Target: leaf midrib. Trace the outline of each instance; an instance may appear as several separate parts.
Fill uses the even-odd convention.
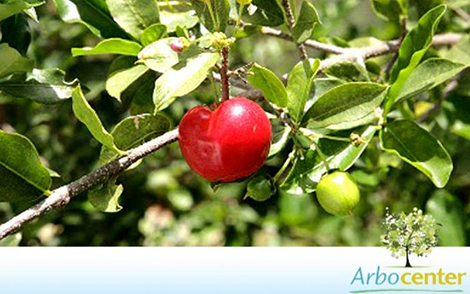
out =
[[[389,128],[388,129],[388,130],[390,134],[399,144],[403,149],[411,155],[410,157],[415,161],[413,162],[420,162],[417,157],[415,157],[413,153],[405,146],[396,134]]]
[[[324,119],[325,116],[328,116],[336,111],[338,111],[337,115],[338,115],[348,109],[350,109],[353,107],[350,107],[354,101],[353,99],[348,99],[348,100],[337,108],[329,109],[331,110],[322,113],[315,117],[310,118],[315,121],[321,120]],[[379,94],[380,95],[373,96],[375,97],[369,100],[364,100],[367,102],[361,103],[363,104],[368,103],[373,101],[383,93],[383,89]],[[354,105],[354,107],[361,105],[361,104],[356,104],[358,105]]]
[[[130,7],[129,8],[136,17],[136,18],[140,24],[141,25],[145,28],[152,24],[147,24],[144,18],[134,7],[132,0],[124,0],[126,6]]]
[[[2,166],[12,173],[18,177],[22,179],[35,188],[42,192],[43,192],[48,189],[43,189],[27,178],[23,176],[23,175],[19,173],[15,170],[10,167],[2,161],[0,161],[0,165]]]

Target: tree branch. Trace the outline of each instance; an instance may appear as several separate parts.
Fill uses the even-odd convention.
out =
[[[229,69],[229,59],[228,61],[229,55],[229,47],[224,47],[221,52],[222,58],[222,65],[220,71],[221,83],[222,93],[222,97],[221,102],[228,100],[230,98],[229,89],[229,77],[228,73]]]
[[[314,40],[308,40],[303,43],[304,47],[305,46],[322,51],[327,52],[325,53],[342,54],[348,52],[349,49],[336,46],[319,42]],[[265,35],[272,36],[292,42],[294,42],[292,36],[279,30],[274,29],[269,27],[262,27],[260,32]]]
[[[381,44],[372,46],[360,48],[348,48],[348,52],[323,60],[320,67],[320,70],[323,70],[339,62],[346,61],[355,61],[359,59],[365,60],[371,58],[387,54],[398,51],[400,40],[396,40],[388,42]],[[455,45],[462,37],[462,35],[454,33],[447,33],[449,34],[436,35],[433,39],[433,46],[438,46]]]
[[[292,10],[289,0],[282,0],[282,5],[284,9],[286,16],[287,21],[287,25],[291,33],[294,26],[295,21]],[[302,61],[308,59],[308,56],[305,47],[302,43],[297,43],[297,45],[299,53],[300,58]]]
[[[83,192],[96,185],[104,183],[109,179],[119,174],[125,170],[140,159],[169,144],[177,140],[178,134],[178,129],[174,129],[161,136],[141,145],[136,148],[129,151],[127,155],[113,161],[107,164],[71,183],[56,189],[44,200],[30,208],[24,211],[0,226],[0,240],[17,231],[25,224],[53,209],[61,208],[68,204],[71,198]]]

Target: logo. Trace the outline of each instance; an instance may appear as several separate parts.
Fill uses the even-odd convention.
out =
[[[432,216],[423,214],[422,210],[415,208],[413,212],[408,214],[403,212],[399,214],[390,214],[387,208],[385,220],[383,224],[385,229],[385,233],[382,237],[382,241],[392,253],[392,257],[398,258],[401,256],[406,256],[406,262],[405,267],[412,267],[410,261],[410,255],[414,253],[419,257],[426,256],[431,253],[433,248],[438,244],[438,236],[440,224],[438,224]]]
[[[381,240],[395,259],[403,260],[403,266],[381,266],[369,267],[359,266],[352,276],[350,282],[352,289],[349,293],[412,293],[417,292],[448,293],[463,293],[464,280],[468,278],[466,272],[444,269],[443,266],[435,267],[412,266],[411,258],[413,254],[419,257],[427,257],[437,245],[439,240],[438,235],[441,226],[432,216],[423,214],[421,210],[415,208],[412,213],[389,214],[388,208],[383,225],[385,230]]]
[[[468,274],[464,272],[455,273],[453,272],[446,272],[441,268],[434,272],[424,271],[426,272],[418,271],[405,271],[401,273],[395,272],[386,272],[378,265],[375,272],[366,272],[360,267],[359,267],[350,284],[354,285],[358,284],[363,285],[387,285],[392,286],[396,285],[409,286],[432,285],[462,285],[464,277]],[[350,293],[360,293],[371,292],[371,290],[365,291],[353,291]],[[405,289],[391,289],[389,290],[402,291]],[[454,290],[451,292],[462,292],[464,291]],[[380,290],[384,292],[384,289]],[[445,290],[440,292],[446,292]]]

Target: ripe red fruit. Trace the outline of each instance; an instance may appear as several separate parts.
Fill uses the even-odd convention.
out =
[[[196,106],[184,115],[179,127],[179,144],[185,159],[192,169],[205,178],[213,182],[229,182],[249,176],[259,169],[266,159],[270,148],[272,132],[270,121],[261,107],[252,101],[242,97],[236,97],[223,102],[213,111],[207,106]]]

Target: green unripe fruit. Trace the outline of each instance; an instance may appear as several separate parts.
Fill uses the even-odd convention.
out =
[[[353,209],[358,203],[360,199],[360,192],[356,183],[352,177],[347,172],[335,172],[328,175],[321,179],[317,186],[317,190],[316,191],[318,200],[322,207],[328,212],[334,215],[346,215],[351,213]]]

